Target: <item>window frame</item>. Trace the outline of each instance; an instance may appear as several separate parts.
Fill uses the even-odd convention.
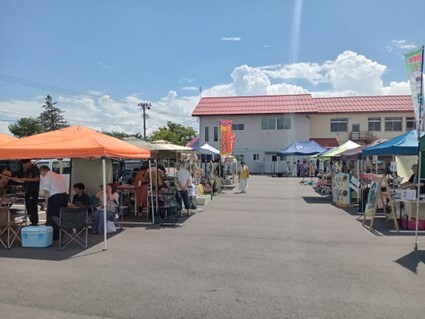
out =
[[[368,118],[368,131],[375,132],[381,132],[382,128],[382,118],[380,117],[370,117],[372,118]],[[376,124],[379,124],[379,130],[375,128]],[[372,130],[371,128],[371,123],[373,126]]]
[[[253,153],[252,156],[254,163],[256,161],[260,161],[260,154],[258,153]]]
[[[388,132],[401,132],[403,129],[403,118],[401,117],[385,117],[384,121],[385,123],[385,131]],[[400,125],[400,129],[394,129],[394,125],[395,123],[399,123]],[[390,130],[386,125],[390,123],[392,123],[392,127]]]
[[[261,130],[276,130],[276,118],[261,118]],[[265,128],[264,123],[265,125],[265,121],[267,121],[267,128]],[[270,128],[270,123],[273,123],[272,128]]]
[[[348,132],[348,118],[331,118],[330,121],[330,132],[335,133],[344,132]],[[334,130],[332,126],[336,124],[337,124],[337,130]],[[345,125],[345,130],[343,129],[341,129],[341,125]]]
[[[292,128],[292,119],[289,117],[280,117],[276,118],[276,129],[279,130],[291,130]],[[283,127],[279,128],[279,121],[282,120],[282,126]],[[289,126],[288,124],[289,121]]]
[[[218,142],[219,136],[219,132],[218,127],[214,127],[213,138],[214,142]]]
[[[205,126],[204,130],[204,134],[205,136],[204,135],[205,142],[209,142],[209,127],[207,126]]]
[[[405,124],[406,132],[409,131],[415,130],[416,128],[416,121],[415,117],[406,117],[405,120]],[[411,129],[409,129],[408,124],[408,123],[412,123],[413,125]]]

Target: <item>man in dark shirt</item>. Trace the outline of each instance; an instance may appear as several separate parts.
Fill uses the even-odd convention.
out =
[[[82,183],[77,183],[73,185],[74,193],[74,195],[72,201],[72,206],[77,207],[82,207],[89,206],[90,204],[90,199],[88,195],[84,192],[86,186]]]
[[[39,191],[40,173],[39,169],[36,165],[32,163],[30,159],[22,159],[21,162],[23,169],[24,173],[24,177],[20,178],[13,179],[17,182],[24,182],[23,189],[25,192],[25,203],[27,214],[29,215],[30,221],[32,226],[38,226],[38,199]]]

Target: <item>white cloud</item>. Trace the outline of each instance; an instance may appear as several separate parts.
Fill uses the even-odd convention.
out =
[[[96,63],[95,66],[100,68],[109,69],[107,70],[112,70],[115,69],[111,66],[99,61],[99,62]]]
[[[221,40],[226,41],[232,41],[236,42],[241,40],[241,37],[222,37]]]
[[[405,40],[393,40],[389,42],[388,42],[386,46],[386,50],[387,48],[388,52],[392,52],[396,50],[404,50],[404,51],[408,50],[412,50],[416,48],[417,47],[415,43],[409,43]]]
[[[202,92],[202,96],[224,96],[310,93],[316,97],[335,96],[411,94],[408,82],[391,82],[386,86],[382,78],[388,70],[387,66],[381,64],[353,51],[345,51],[337,56],[334,60],[329,60],[322,63],[312,62],[303,62],[284,65],[268,65],[255,67],[244,64],[236,67],[230,74],[230,81],[207,88]],[[136,94],[131,94],[119,101],[112,98],[107,94],[98,92],[91,97],[84,96],[66,97],[60,96],[54,97],[58,102],[58,106],[65,111],[64,117],[73,125],[85,125],[100,130],[113,131],[124,131],[130,133],[143,132],[141,110],[137,105],[142,102],[151,102],[152,106],[148,112],[147,129],[148,135],[169,121],[192,126],[197,129],[196,119],[191,117],[191,113],[199,101],[198,87],[189,85],[181,88],[189,95],[180,97],[173,89],[157,101],[147,101]],[[44,99],[40,97],[30,101],[16,100],[0,101],[0,131],[7,132],[8,120],[15,120],[25,116],[38,116],[42,111]],[[192,79],[184,78],[181,83],[189,83]],[[310,89],[304,86],[306,81]]]
[[[184,86],[186,87],[182,87],[179,89],[186,91],[198,91],[199,89],[199,87],[193,86]]]
[[[263,48],[270,48],[270,45],[265,44],[264,43]]]

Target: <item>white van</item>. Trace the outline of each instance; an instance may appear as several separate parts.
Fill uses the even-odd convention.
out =
[[[67,158],[63,158],[65,159],[62,159],[62,174],[64,178],[67,191],[68,195],[70,193],[71,165],[71,159]],[[60,160],[58,159],[40,159],[42,160],[38,160],[34,163],[39,167],[45,165],[49,167],[51,171],[56,172],[54,173],[60,174]],[[43,177],[41,175],[40,180],[40,191],[39,196],[42,197],[44,196],[43,186],[42,188]]]

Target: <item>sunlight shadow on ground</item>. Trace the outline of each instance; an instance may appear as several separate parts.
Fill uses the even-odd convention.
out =
[[[407,255],[395,260],[395,262],[413,272],[413,273],[417,274],[417,270],[420,263],[424,263],[425,265],[425,252],[424,250],[420,250],[418,251],[413,251],[411,252]]]

